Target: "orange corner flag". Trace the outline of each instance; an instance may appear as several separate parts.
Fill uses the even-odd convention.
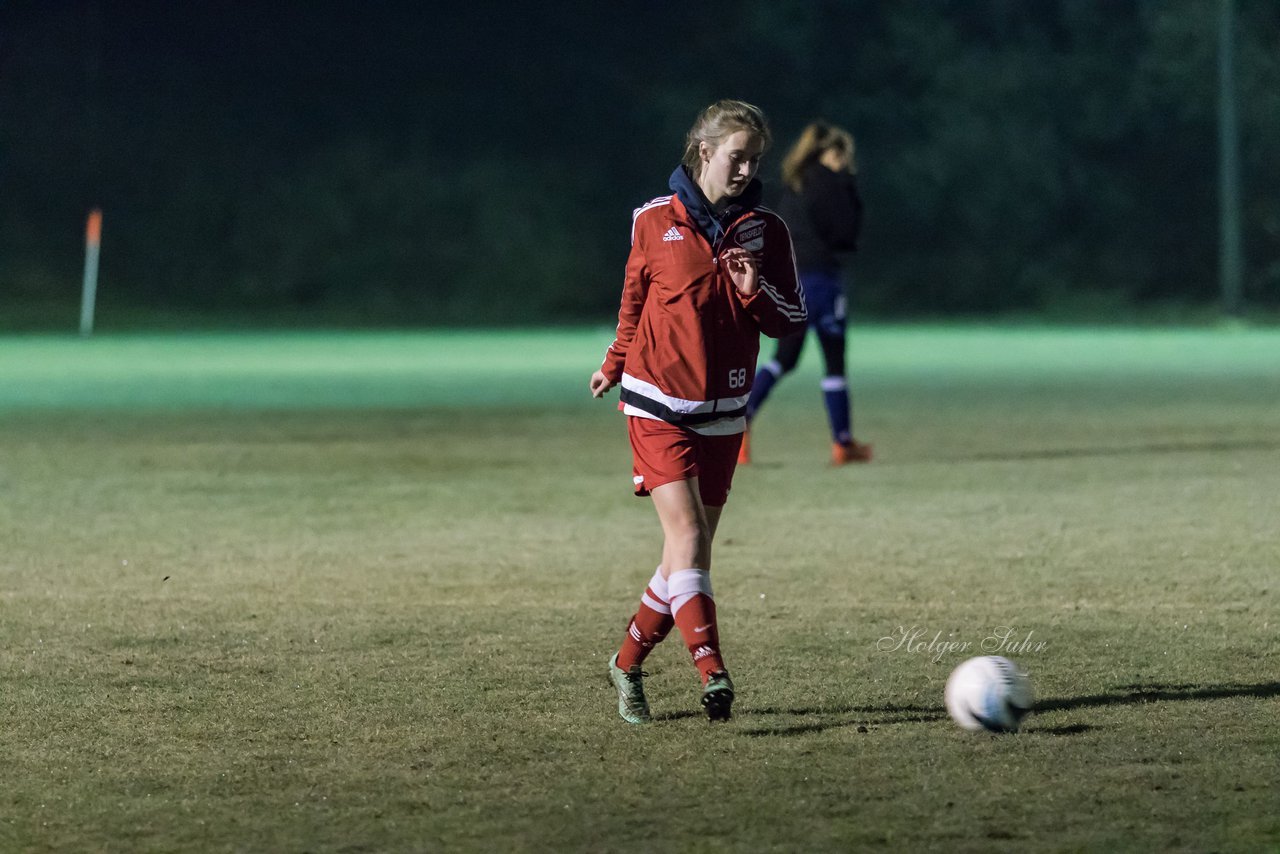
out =
[[[90,211],[87,222],[86,229],[86,244],[90,246],[96,246],[100,244],[101,235],[102,213],[100,209],[95,208]]]

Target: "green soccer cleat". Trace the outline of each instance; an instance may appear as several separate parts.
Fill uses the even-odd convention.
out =
[[[630,724],[642,724],[651,722],[651,716],[644,690],[643,679],[647,674],[643,672],[638,664],[631,667],[629,671],[623,671],[617,665],[617,653],[609,660],[609,676],[619,695],[618,710],[620,716]]]
[[[731,717],[731,708],[734,698],[734,691],[733,684],[727,672],[721,671],[711,674],[703,688],[701,702],[707,713],[708,719],[713,722],[718,721],[728,721]]]

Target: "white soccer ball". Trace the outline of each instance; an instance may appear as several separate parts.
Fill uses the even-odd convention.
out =
[[[1030,679],[1013,661],[1001,656],[981,656],[966,660],[956,667],[948,678],[944,691],[945,706],[952,719],[964,729],[973,731],[1016,732],[1022,719],[1033,708],[1034,694]]]

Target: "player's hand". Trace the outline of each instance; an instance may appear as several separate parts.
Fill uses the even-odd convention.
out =
[[[589,385],[593,398],[600,398],[616,384],[607,378],[603,372],[598,370],[591,377]]]
[[[722,253],[720,257],[731,280],[738,291],[745,296],[750,296],[758,290],[759,274],[756,258],[752,253],[740,247],[733,247]]]

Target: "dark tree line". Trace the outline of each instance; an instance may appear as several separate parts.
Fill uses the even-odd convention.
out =
[[[344,310],[367,317],[433,323],[606,319],[615,308],[633,206],[661,193],[696,109],[717,97],[742,97],[766,107],[779,140],[765,177],[774,187],[781,150],[810,118],[823,116],[855,132],[868,219],[855,271],[857,303],[884,316],[1042,309],[1087,298],[1118,306],[1163,301],[1208,305],[1217,297],[1216,0],[961,0],[892,4],[793,1],[673,4],[470,4],[444,11],[431,4],[207,3],[32,1],[0,5],[0,311],[24,301],[74,301],[78,294],[81,227],[89,206],[104,207],[103,299],[188,309]],[[1268,0],[1237,0],[1246,300],[1275,305],[1280,298],[1280,6]]]

